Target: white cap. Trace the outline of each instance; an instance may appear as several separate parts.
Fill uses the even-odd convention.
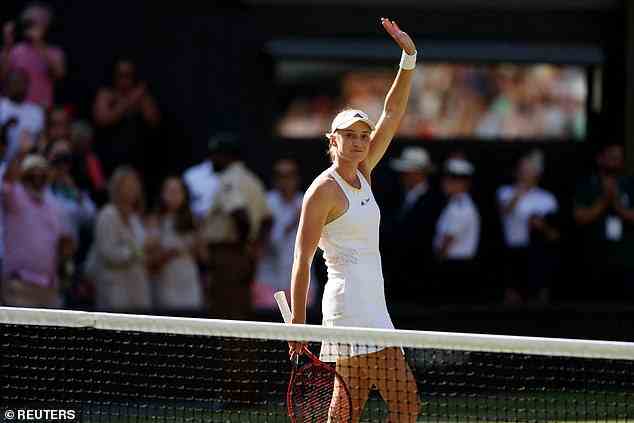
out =
[[[21,171],[24,173],[28,172],[31,170],[39,168],[42,169],[48,169],[48,162],[43,156],[35,154],[31,154],[24,159],[21,164]]]
[[[407,147],[402,150],[400,158],[392,159],[390,163],[391,168],[401,172],[432,169],[433,165],[426,150],[421,147]]]
[[[331,133],[333,133],[339,129],[343,129],[347,128],[356,122],[360,121],[365,123],[369,126],[371,130],[374,130],[375,126],[374,122],[371,121],[368,115],[364,112],[360,110],[352,109],[348,109],[339,113],[334,119],[331,126]]]
[[[473,175],[474,171],[474,167],[471,163],[466,160],[458,158],[450,159],[445,163],[445,174],[456,176],[463,176],[467,177]]]

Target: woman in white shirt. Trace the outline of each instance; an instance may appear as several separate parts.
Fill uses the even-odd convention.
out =
[[[303,202],[296,242],[291,282],[292,302],[292,323],[303,324],[305,320],[310,269],[315,251],[318,246],[323,250],[328,272],[328,279],[322,299],[323,324],[328,327],[350,326],[394,329],[386,305],[379,247],[379,231],[380,211],[370,188],[372,171],[383,156],[398,128],[406,109],[415,67],[416,49],[413,40],[392,21],[382,18],[382,25],[403,51],[400,69],[387,95],[383,111],[376,126],[364,111],[349,109],[336,116],[327,135],[329,151],[333,165],[316,178],[308,189]],[[371,346],[322,343],[321,358],[325,361],[336,361],[337,370],[347,384],[352,402],[352,422],[358,421],[371,388],[376,387],[388,405],[390,421],[415,422],[420,406],[414,378],[400,349]],[[290,342],[290,355],[301,353],[303,347],[301,343]],[[336,408],[340,390],[336,384],[332,406]]]
[[[152,252],[150,261],[151,267],[154,271],[156,307],[162,311],[187,315],[201,311],[203,306],[203,300],[199,274],[194,255],[198,245],[194,220],[190,205],[188,192],[182,180],[177,177],[170,177],[165,180],[162,187],[157,221],[153,231],[147,230],[148,236],[153,235],[153,243],[150,248]]]
[[[96,297],[98,310],[107,311],[148,311],[151,307],[151,294],[145,266],[145,233],[139,214],[142,209],[142,187],[139,176],[134,169],[124,166],[115,170],[110,183],[110,202],[99,213],[96,219],[94,245],[88,261],[91,263],[88,272],[96,277]]]

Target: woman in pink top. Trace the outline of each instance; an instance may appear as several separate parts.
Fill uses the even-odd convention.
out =
[[[54,104],[54,82],[63,79],[66,73],[65,53],[59,48],[48,44],[46,38],[52,19],[52,10],[46,5],[42,3],[34,3],[25,9],[20,19],[23,29],[21,34],[16,34],[14,21],[7,23],[4,27],[4,41],[2,50],[0,54],[0,78],[4,79],[9,69],[16,68],[22,69],[29,75],[30,84],[26,100],[40,105],[46,109]],[[24,39],[16,44],[16,35]]]

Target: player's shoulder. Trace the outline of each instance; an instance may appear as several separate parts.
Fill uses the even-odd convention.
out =
[[[328,201],[334,199],[340,189],[337,183],[328,170],[323,172],[315,178],[308,188],[304,196],[304,202],[319,201]]]

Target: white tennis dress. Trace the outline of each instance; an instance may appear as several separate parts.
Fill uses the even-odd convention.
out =
[[[384,292],[384,283],[379,245],[380,210],[376,202],[369,184],[358,169],[357,174],[361,184],[360,190],[347,183],[332,166],[324,173],[332,176],[345,194],[348,200],[348,207],[344,214],[324,226],[318,246],[324,251],[328,277],[322,300],[323,325],[330,327],[357,327],[393,329],[394,327],[388,312]],[[345,345],[323,342],[320,357],[322,361],[334,361],[339,357],[345,357],[379,351],[385,347],[370,345]]]

